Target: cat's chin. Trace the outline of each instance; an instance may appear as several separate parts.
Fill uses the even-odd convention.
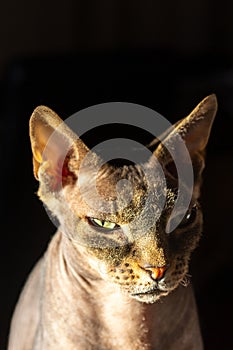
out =
[[[139,293],[131,294],[131,297],[141,302],[147,303],[150,304],[157,302],[160,298],[169,294],[169,291],[165,291],[155,290],[154,291],[142,293]]]

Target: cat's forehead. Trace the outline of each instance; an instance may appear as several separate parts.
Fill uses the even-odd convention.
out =
[[[107,220],[116,222],[120,224],[126,224],[134,220],[136,216],[140,216],[145,209],[148,216],[152,208],[155,210],[157,206],[161,211],[161,206],[165,207],[172,206],[175,200],[175,190],[165,188],[167,184],[162,182],[158,174],[154,174],[153,179],[146,175],[142,166],[137,164],[120,166],[120,167],[105,164],[97,173],[95,178],[87,175],[85,183],[82,183],[83,189],[81,194],[87,205],[83,206],[83,200],[78,207],[82,210],[85,206],[85,214],[88,216],[97,217],[103,220]],[[162,192],[164,197],[163,203],[161,203],[161,196]],[[93,181],[93,187],[90,181],[91,178]],[[95,197],[97,194],[97,200]]]
[[[131,165],[125,164],[120,166],[112,165],[108,163],[105,163],[99,170],[97,174],[96,181],[104,182],[104,180],[108,181],[109,185],[113,186],[118,182],[123,179],[129,181],[136,186],[143,187],[145,186],[145,181],[146,183],[145,176],[143,171],[143,167],[139,164],[129,164]]]

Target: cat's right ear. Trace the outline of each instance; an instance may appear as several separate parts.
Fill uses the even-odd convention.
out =
[[[40,169],[42,168],[49,176],[53,178],[53,182],[60,181],[61,174],[63,176],[70,175],[69,163],[70,159],[76,159],[77,161],[84,157],[87,152],[89,151],[87,147],[69,127],[59,117],[56,113],[46,106],[39,106],[34,111],[30,120],[30,135],[33,157],[34,174],[36,179],[40,180]],[[63,168],[67,166],[67,170]]]

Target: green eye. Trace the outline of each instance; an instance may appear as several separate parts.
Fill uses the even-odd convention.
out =
[[[95,226],[98,227],[102,228],[103,229],[109,230],[113,230],[119,227],[117,224],[112,222],[98,219],[94,218],[89,218],[90,223]]]

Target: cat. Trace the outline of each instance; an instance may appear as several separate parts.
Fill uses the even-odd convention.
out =
[[[58,220],[60,225],[57,232],[53,237],[44,256],[40,260],[29,277],[19,300],[12,320],[8,348],[10,350],[45,350],[49,349],[84,350],[113,350],[122,348],[129,350],[164,350],[203,349],[196,307],[191,284],[187,282],[188,265],[191,253],[198,244],[202,231],[202,214],[199,202],[201,178],[204,165],[205,149],[217,108],[216,96],[214,94],[207,97],[185,118],[175,124],[175,132],[181,136],[190,154],[194,173],[194,185],[190,204],[183,218],[176,228],[168,234],[165,229],[177,196],[178,179],[174,164],[163,143],[157,139],[148,146],[160,163],[166,177],[167,185],[166,202],[159,220],[152,222],[145,234],[141,234],[140,220],[132,227],[131,222],[140,214],[147,192],[147,187],[138,164],[123,164],[118,165],[107,162],[101,167],[96,179],[96,186],[100,195],[108,201],[115,200],[118,209],[106,214],[100,213],[83,200],[78,184],[78,177],[82,161],[89,151],[87,145],[65,125],[55,112],[44,106],[37,107],[33,113],[30,122],[30,134],[33,157],[34,174],[39,183],[38,196],[48,209]],[[121,198],[116,198],[116,184],[123,179],[129,180],[134,186],[133,198],[126,206],[121,203]],[[164,141],[173,142],[174,131],[168,130],[164,135]],[[84,190],[90,193],[88,176],[83,176]],[[46,148],[51,136],[59,126],[59,131]],[[155,194],[160,181],[153,183]],[[92,166],[98,158],[94,153]],[[60,160],[63,156],[65,162],[61,165]],[[64,152],[70,144],[69,153]]]

